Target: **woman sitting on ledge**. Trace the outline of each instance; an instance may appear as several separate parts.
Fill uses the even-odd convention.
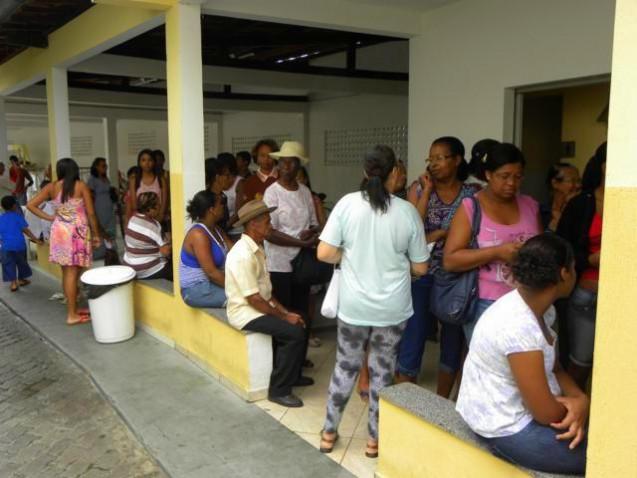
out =
[[[136,202],[137,211],[130,219],[125,231],[125,253],[123,257],[123,262],[135,270],[137,279],[160,279],[173,280],[173,273],[171,256],[172,252],[172,245],[163,237],[161,225],[157,219],[160,207],[160,198],[155,192],[144,192],[139,195]]]
[[[224,269],[226,257],[233,244],[217,223],[224,218],[224,207],[222,201],[222,197],[208,190],[204,190],[197,193],[188,205],[187,210],[189,217],[194,223],[186,234],[181,251],[179,268],[181,294],[184,302],[192,307],[211,308],[225,307],[227,299],[224,288],[225,284],[225,276]]]
[[[520,250],[513,268],[513,274],[519,285],[517,289],[505,295],[488,308],[477,323],[465,365],[457,406],[458,411],[472,430],[485,442],[494,454],[518,465],[543,472],[565,474],[584,474],[586,462],[586,424],[589,412],[589,399],[562,368],[556,357],[556,335],[550,328],[555,318],[555,310],[552,304],[558,299],[568,297],[573,289],[576,277],[573,251],[568,243],[554,234],[546,233],[528,240]]]

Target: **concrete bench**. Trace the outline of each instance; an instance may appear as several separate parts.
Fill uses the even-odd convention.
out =
[[[226,309],[200,309],[190,307],[184,303],[179,294],[174,294],[174,283],[163,279],[139,280],[135,282],[135,318],[140,327],[163,342],[174,347],[247,401],[255,401],[266,397],[272,366],[272,344],[271,337],[263,334],[237,330],[228,323]]]
[[[377,476],[385,478],[417,476],[464,477],[514,478],[519,477],[554,478],[567,478],[561,475],[538,472],[517,467],[494,456],[469,428],[455,409],[455,403],[414,384],[406,383],[386,388],[381,392],[380,413],[380,450]]]

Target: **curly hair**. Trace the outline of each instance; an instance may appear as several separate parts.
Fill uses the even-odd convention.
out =
[[[137,201],[137,210],[140,214],[144,214],[153,209],[159,207],[159,198],[157,194],[153,192],[143,192],[138,196]]]
[[[520,250],[512,267],[513,275],[518,283],[533,290],[542,290],[559,283],[561,279],[561,270],[572,266],[574,262],[574,255],[572,247],[567,241],[553,233],[544,233],[528,240]]]

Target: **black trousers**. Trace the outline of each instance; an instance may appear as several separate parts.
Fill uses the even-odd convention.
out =
[[[300,375],[302,366],[305,337],[305,330],[299,325],[293,325],[276,317],[265,315],[251,321],[242,328],[246,330],[271,335],[273,340],[273,370],[270,378],[269,395],[277,397],[288,395],[292,392],[292,387]]]
[[[292,273],[272,272],[270,274],[273,291],[273,296],[286,308],[302,316],[306,325],[304,345],[302,360],[306,358],[309,342],[310,333],[312,324],[308,313],[309,307],[310,286],[302,285],[294,283]]]

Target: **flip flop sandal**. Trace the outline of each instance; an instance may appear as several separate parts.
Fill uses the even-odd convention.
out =
[[[77,311],[78,315],[85,316],[91,315],[90,314],[90,310],[87,308],[78,308]]]
[[[17,292],[19,288],[18,286],[12,286],[10,289],[11,292]]]
[[[77,322],[69,323],[67,321],[67,325],[72,326],[78,325],[90,322],[91,320],[90,316],[86,315],[82,315],[84,316],[81,316],[80,320],[76,321]]]
[[[31,281],[24,279],[26,280],[20,280],[19,282],[19,286],[27,286],[31,284]]]
[[[335,445],[339,438],[339,437],[338,433],[335,433],[334,437],[330,439],[325,438],[323,434],[324,434],[324,430],[321,430],[321,441],[322,443],[326,443],[329,445],[325,447],[321,445],[320,446],[319,451],[326,454],[332,452]]]
[[[365,456],[369,458],[377,458],[378,456],[378,445],[370,445],[369,442],[366,446]]]

